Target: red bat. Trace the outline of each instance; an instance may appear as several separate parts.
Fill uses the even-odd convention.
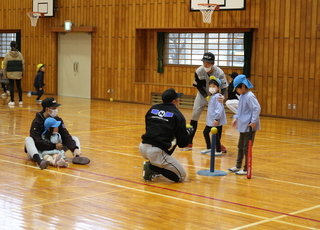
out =
[[[250,138],[248,144],[247,163],[247,179],[250,179],[252,175],[252,128],[250,125],[249,130],[250,128]]]

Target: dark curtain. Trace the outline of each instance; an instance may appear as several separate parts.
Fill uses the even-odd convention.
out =
[[[163,63],[163,53],[164,41],[165,33],[163,32],[157,32],[157,45],[158,57],[157,61],[158,59],[158,64],[157,71],[158,73],[162,73],[164,72]]]
[[[21,32],[17,32],[16,35],[17,48],[21,53]]]
[[[250,75],[251,57],[252,53],[253,37],[253,32],[252,30],[249,32],[245,32],[244,35],[244,61],[243,74],[247,76],[249,79]]]

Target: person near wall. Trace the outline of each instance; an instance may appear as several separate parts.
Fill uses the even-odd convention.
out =
[[[238,74],[237,72],[232,72],[234,73],[228,75],[232,78],[231,82],[229,83],[228,90],[228,99],[226,101],[226,105],[232,112],[236,114],[239,102],[239,96],[236,91],[235,93],[234,89],[233,81]]]
[[[3,73],[4,77],[5,77],[9,79],[10,96],[11,101],[7,104],[10,106],[14,106],[15,105],[14,96],[14,82],[16,82],[16,86],[18,91],[19,99],[19,105],[23,105],[22,97],[22,93],[21,80],[24,74],[24,60],[23,56],[17,49],[17,45],[16,41],[12,41],[10,44],[11,50],[6,54],[4,58]]]

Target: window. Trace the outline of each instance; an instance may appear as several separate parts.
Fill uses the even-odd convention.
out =
[[[205,52],[212,52],[215,56],[215,63],[219,66],[243,67],[244,63],[244,33],[166,33],[165,37],[164,56],[164,65],[202,65],[202,57]]]
[[[17,33],[0,33],[0,57],[4,58],[3,57],[7,54],[6,53],[11,50],[10,44],[12,40],[16,41],[17,39]]]

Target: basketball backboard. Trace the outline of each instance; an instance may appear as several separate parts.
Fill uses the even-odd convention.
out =
[[[220,6],[220,10],[245,10],[245,4],[246,0],[190,0],[190,11],[199,11],[199,7],[198,4],[203,4],[201,3],[210,4],[217,4]]]
[[[53,17],[54,15],[54,0],[33,0],[33,4],[32,11],[35,12],[39,12],[44,13],[44,16],[47,17]]]

